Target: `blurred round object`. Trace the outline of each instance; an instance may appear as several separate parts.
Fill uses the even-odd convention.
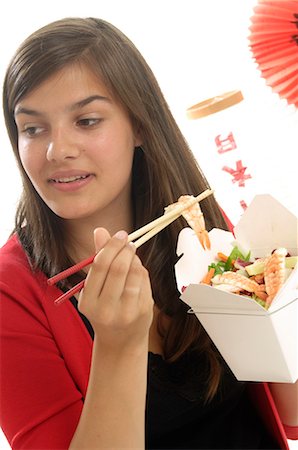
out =
[[[241,90],[233,90],[235,91],[230,91],[220,95],[207,99],[188,108],[186,112],[189,119],[196,119],[210,115],[223,110],[236,104],[243,100],[243,96]]]
[[[298,104],[298,0],[259,0],[258,4],[254,7],[251,22],[249,39],[250,47],[254,59],[257,64],[262,76],[266,81],[267,85],[282,98],[287,100],[288,104],[294,104],[297,108]]]

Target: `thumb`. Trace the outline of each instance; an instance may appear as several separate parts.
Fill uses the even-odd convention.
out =
[[[94,231],[94,238],[95,250],[97,254],[106,244],[111,237],[108,231],[104,228],[96,228]]]

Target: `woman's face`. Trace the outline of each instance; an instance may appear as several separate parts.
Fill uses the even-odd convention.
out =
[[[101,215],[106,211],[115,212],[120,206],[129,209],[132,164],[135,147],[141,144],[139,137],[135,133],[127,113],[112,97],[105,87],[89,69],[81,65],[71,65],[56,73],[23,98],[16,106],[15,115],[18,131],[18,144],[21,161],[26,172],[39,195],[54,213],[65,219],[75,219]]]

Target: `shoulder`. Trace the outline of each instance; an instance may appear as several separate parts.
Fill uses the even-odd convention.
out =
[[[49,286],[47,282],[47,277],[40,270],[36,270],[31,267],[28,257],[17,237],[13,236],[8,241],[0,250],[0,333],[10,332],[10,330],[22,330],[23,334],[29,333],[30,336],[33,330],[38,330],[39,333],[49,332],[49,323],[51,320],[55,323],[62,325],[54,301],[62,292],[55,286]]]
[[[16,234],[13,234],[7,241],[0,249],[0,253],[1,269],[7,264],[13,263],[30,266],[25,252]]]
[[[18,238],[17,235],[13,235],[0,249],[0,273],[1,297],[5,291],[7,293],[14,293],[14,297],[18,292],[22,292],[24,297],[33,290],[36,294],[41,288],[43,291],[46,284],[46,277],[39,271],[34,271],[31,267],[29,259]]]
[[[0,249],[0,279],[1,281],[5,280],[9,276],[14,274],[15,276],[21,272],[31,272],[31,269],[28,257],[19,240],[16,234],[15,234],[8,239],[8,240]]]

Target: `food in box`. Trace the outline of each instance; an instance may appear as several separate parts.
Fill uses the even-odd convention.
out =
[[[200,283],[206,272],[208,265],[214,261],[219,251],[229,255],[235,242],[245,252],[251,252],[251,258],[267,257],[276,248],[286,248],[292,256],[297,256],[297,217],[289,211],[270,195],[258,195],[253,200],[234,229],[234,234],[218,229],[211,230],[209,234],[211,245],[210,250],[204,250],[192,229],[186,227],[179,235],[177,246],[177,256],[182,255],[175,267],[178,288],[182,291],[181,299],[190,306],[190,312],[195,313],[237,378],[242,381],[262,381],[295,382],[298,377],[298,304],[297,298],[298,276],[297,267],[293,270],[267,310],[252,298],[220,290]]]

